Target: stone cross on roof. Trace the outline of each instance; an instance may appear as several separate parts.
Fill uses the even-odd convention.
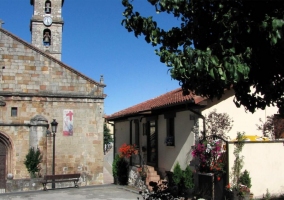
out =
[[[4,21],[0,19],[0,28],[2,28],[2,24],[4,24]]]

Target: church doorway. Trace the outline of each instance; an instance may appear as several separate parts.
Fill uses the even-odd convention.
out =
[[[6,176],[6,147],[0,140],[0,193],[1,193],[5,192],[6,184],[6,178],[5,180]]]
[[[12,144],[11,140],[8,136],[3,133],[0,132],[0,193],[5,193],[6,189],[6,178],[8,173],[11,173],[13,168],[12,167]]]

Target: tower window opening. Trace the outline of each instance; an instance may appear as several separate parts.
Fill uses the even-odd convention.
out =
[[[51,31],[49,29],[45,29],[43,32],[43,42],[44,46],[50,46],[51,44]]]
[[[51,2],[52,1],[49,0],[45,1],[45,12],[46,14],[50,14],[51,12]]]

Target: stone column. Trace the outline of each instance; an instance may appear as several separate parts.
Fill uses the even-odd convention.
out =
[[[41,152],[42,156],[41,170],[40,173],[42,175],[46,174],[46,162],[47,158],[46,153],[47,147],[46,138],[46,134],[48,127],[48,120],[44,117],[40,115],[37,115],[31,119],[30,122],[31,126],[30,128],[29,143],[30,147],[32,147],[35,149],[39,148]]]

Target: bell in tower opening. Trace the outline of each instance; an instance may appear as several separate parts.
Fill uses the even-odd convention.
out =
[[[51,33],[49,29],[45,29],[44,31],[43,38],[43,42],[44,46],[50,46],[51,44]]]

